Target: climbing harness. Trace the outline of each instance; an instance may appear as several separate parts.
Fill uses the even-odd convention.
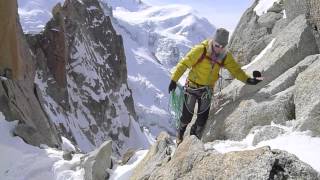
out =
[[[171,126],[175,126],[177,129],[180,125],[180,118],[182,114],[183,103],[186,106],[188,111],[194,115],[193,110],[190,109],[193,107],[189,107],[188,100],[192,99],[193,97],[193,100],[201,99],[201,102],[206,102],[205,107],[198,110],[197,115],[201,114],[208,110],[210,108],[211,102],[210,104],[211,100],[212,93],[211,89],[207,86],[202,87],[198,88],[193,88],[177,85],[177,90],[173,91],[171,91],[170,96],[169,103],[169,107],[168,107],[171,117],[175,121],[171,121]]]
[[[184,104],[189,112],[189,113],[194,114],[193,110],[195,102],[200,99],[202,103],[206,105],[204,108],[200,108],[196,114],[197,115],[201,114],[208,110],[210,108],[211,102],[212,91],[210,90],[212,89],[207,86],[205,86],[197,88],[192,88],[185,86],[185,99]],[[191,107],[189,107],[191,103],[189,102],[193,100],[194,101]]]

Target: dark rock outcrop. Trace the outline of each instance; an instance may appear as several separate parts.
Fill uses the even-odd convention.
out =
[[[60,130],[64,135],[78,144],[81,150],[85,151],[89,151],[98,146],[106,140],[113,140],[114,153],[123,153],[119,151],[132,147],[138,147],[142,144],[146,144],[146,139],[136,138],[139,134],[140,129],[135,127],[137,118],[134,107],[131,92],[127,84],[127,76],[126,61],[123,46],[122,37],[117,34],[112,26],[110,17],[106,16],[97,0],[66,0],[63,6],[59,4],[53,9],[53,18],[47,24],[43,33],[35,36],[29,36],[29,43],[32,45],[34,54],[36,55],[38,67],[36,81],[39,87],[39,91],[42,97],[41,100],[42,105],[51,119],[58,125]],[[142,142],[133,144],[129,146],[127,142],[131,138]]]
[[[1,41],[0,46],[0,75],[4,75],[6,73],[11,74],[12,78],[21,80],[23,76],[22,69],[23,60],[21,56],[20,47],[21,46],[19,36],[20,31],[19,28],[20,24],[16,21],[17,17],[17,1],[15,0],[10,1],[0,1],[0,17],[4,19],[0,23],[0,37]]]
[[[1,26],[0,37],[4,37],[0,47],[0,54],[6,56],[1,58],[0,68],[5,68],[9,67],[12,71],[12,79],[1,78],[0,91],[0,109],[9,121],[15,120],[19,120],[19,123],[14,131],[15,134],[20,136],[28,143],[34,145],[46,144],[53,147],[57,147],[60,145],[61,141],[55,127],[44,112],[39,102],[38,95],[36,92],[36,87],[34,84],[34,80],[36,65],[35,60],[31,53],[22,31],[17,14],[17,5],[15,0],[11,1],[1,1],[1,11],[0,16],[4,21],[5,25]],[[5,63],[3,65],[2,61],[3,59]]]

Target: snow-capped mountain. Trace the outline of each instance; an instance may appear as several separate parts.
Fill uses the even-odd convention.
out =
[[[189,49],[193,45],[209,37],[214,33],[215,27],[204,18],[199,17],[189,6],[178,5],[156,6],[151,6],[138,1],[118,1],[101,0],[104,6],[106,14],[110,14],[110,9],[112,9],[112,22],[117,32],[121,34],[124,40],[125,52],[127,61],[128,77],[129,86],[132,90],[135,103],[135,107],[139,118],[140,124],[147,127],[151,130],[152,134],[156,136],[160,131],[164,130],[174,135],[175,130],[175,123],[170,116],[168,108],[168,98],[169,96],[167,87],[170,81],[170,71]],[[183,78],[181,78],[181,83],[184,83]]]

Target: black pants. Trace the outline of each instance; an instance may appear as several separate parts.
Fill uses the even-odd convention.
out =
[[[204,127],[205,124],[208,118],[209,113],[210,109],[211,99],[208,94],[207,89],[198,90],[196,91],[187,88],[185,92],[185,103],[183,104],[182,115],[180,119],[180,125],[179,129],[181,134],[183,134],[187,126],[191,121],[194,113],[193,114],[194,110],[196,103],[197,101],[198,103],[197,118],[195,122],[194,127]]]

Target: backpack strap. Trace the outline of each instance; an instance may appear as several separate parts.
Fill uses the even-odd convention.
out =
[[[199,64],[199,63],[203,61],[204,58],[207,58],[211,60],[211,62],[218,64],[220,67],[224,67],[224,61],[226,60],[227,56],[227,55],[226,53],[222,61],[223,62],[220,62],[216,60],[214,60],[210,57],[205,54],[207,54],[207,50],[205,46],[204,45],[204,50],[203,52],[197,61],[192,67],[194,67]]]
[[[222,60],[222,62],[220,62],[211,58],[212,57],[206,56],[206,57],[211,60],[211,62],[215,63],[213,64],[217,64],[221,67],[224,67],[224,61],[225,61],[227,57],[227,53]]]
[[[205,45],[204,47],[204,51],[203,52],[197,61],[192,67],[194,67],[202,61],[206,56],[207,51]],[[211,59],[211,58],[210,57],[210,59]]]

